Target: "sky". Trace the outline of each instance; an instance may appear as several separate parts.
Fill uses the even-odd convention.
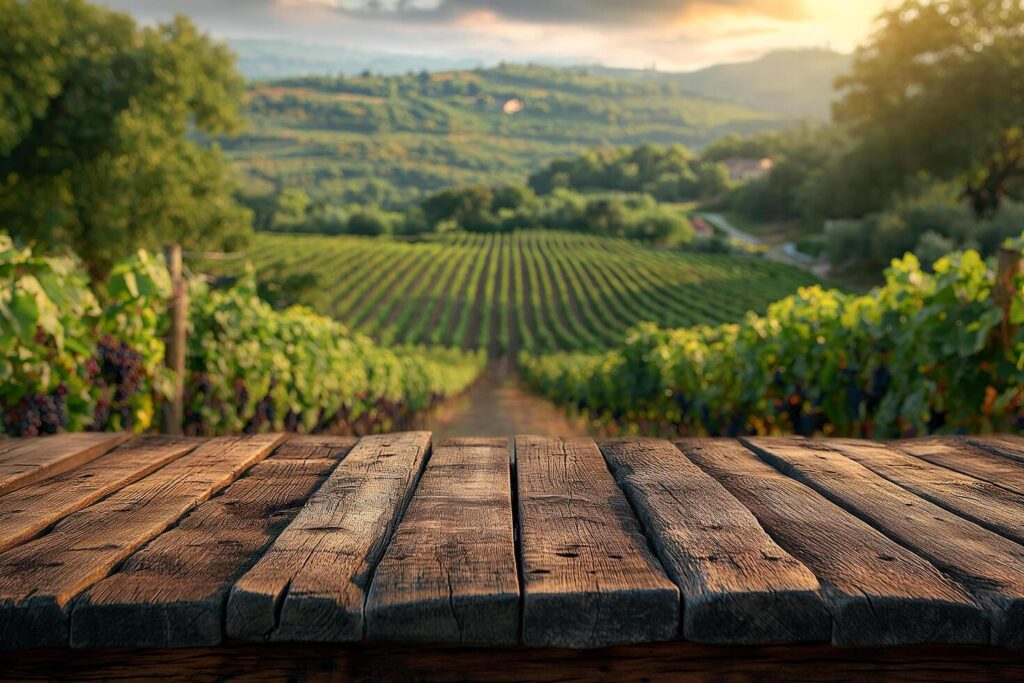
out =
[[[105,0],[104,4],[130,13],[146,23],[167,18],[176,13],[189,14],[202,27],[220,38],[258,38],[335,44],[362,50],[459,58],[503,59],[509,61],[546,60],[625,67],[688,70],[720,62],[747,61],[777,48],[828,47],[847,53],[871,33],[874,17],[892,0],[158,0]]]

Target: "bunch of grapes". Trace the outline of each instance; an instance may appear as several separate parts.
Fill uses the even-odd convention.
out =
[[[100,342],[97,348],[97,357],[100,367],[100,375],[115,387],[115,402],[120,403],[131,398],[138,391],[146,376],[143,356],[126,344],[105,336]]]
[[[304,417],[304,412],[297,412],[290,408],[284,416],[284,427],[286,432],[298,432]]]
[[[16,404],[4,408],[2,412],[3,432],[15,436],[36,436],[46,434],[56,434],[68,426],[70,421],[67,406],[66,398],[68,391],[66,384],[62,384],[51,394],[31,394],[24,397]]]
[[[112,415],[116,413],[120,416],[122,430],[132,430],[134,422],[132,400],[142,387],[146,378],[143,356],[126,344],[106,335],[98,344],[95,358],[88,367],[95,387],[100,391],[100,397],[96,404],[92,429],[100,432],[109,427]]]
[[[781,372],[777,370],[774,376],[774,382],[781,391],[783,397],[775,399],[775,406],[777,414],[785,418],[793,431],[802,436],[811,436],[821,430],[828,421],[821,410],[819,402],[810,398],[807,383],[803,378],[796,379],[792,385],[786,385]],[[810,410],[806,409],[809,404]]]
[[[250,396],[246,385],[244,379],[240,378],[236,378],[234,385],[235,401],[235,405],[238,414],[241,418],[246,410],[247,410]]]
[[[91,431],[104,431],[110,423],[112,411],[111,401],[108,396],[103,395],[97,400],[93,414],[93,423],[90,428]]]
[[[184,400],[185,409],[184,416],[184,434],[192,436],[202,436],[209,435],[211,429],[209,421],[200,407],[205,406],[208,402],[212,387],[208,373],[202,372],[192,372],[191,382],[186,385]]]
[[[259,433],[265,425],[273,426],[276,418],[276,407],[269,393],[257,403],[254,415],[250,418],[243,431],[248,434]]]

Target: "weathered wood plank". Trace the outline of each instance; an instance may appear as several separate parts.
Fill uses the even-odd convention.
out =
[[[115,491],[144,477],[196,447],[200,440],[163,437],[140,437],[77,469],[21,488],[0,498],[0,553],[31,539],[62,518],[97,501]]]
[[[675,683],[679,681],[838,681],[896,681],[973,683],[1024,680],[1024,660],[1013,650],[989,647],[941,646],[868,649],[846,649],[823,645],[728,647],[677,641],[586,650],[507,648],[489,649],[380,643],[338,644],[235,644],[215,648],[123,650],[47,650],[0,654],[0,677],[12,680],[121,681],[166,679],[216,683],[224,680],[317,681],[403,683],[407,681],[502,683],[563,683],[567,681],[603,681],[609,683]]]
[[[294,460],[318,460],[327,459],[335,461],[335,465],[346,456],[355,446],[358,442],[359,438],[348,436],[316,435],[294,435],[277,447],[273,454],[273,461]]]
[[[4,454],[26,442],[29,438],[25,437],[14,437],[0,436],[0,455]]]
[[[68,433],[51,436],[21,439],[12,448],[0,454],[0,496],[46,478],[72,470],[99,457],[130,438],[130,434],[112,433]]]
[[[514,539],[510,473],[509,444],[505,439],[455,439],[435,447],[407,511],[374,575],[366,607],[367,636],[380,639],[480,645],[516,645],[519,632],[519,586]]]
[[[115,574],[99,582],[74,603],[71,625],[72,647],[191,647],[216,645],[222,643],[224,609],[231,586],[258,558],[356,442],[348,437],[316,438],[312,448],[309,441],[287,442],[217,496],[199,506],[172,529],[159,536],[125,562]]]
[[[990,453],[971,444],[965,438],[927,438],[892,442],[890,445],[925,461],[987,481],[1020,494],[1024,494],[1024,462],[1019,462]]]
[[[992,643],[1001,646],[1024,647],[1024,547],[987,530],[913,494],[831,449],[823,443],[791,439],[750,439],[746,442],[772,465],[799,480],[928,560],[962,584],[987,608],[992,626]]]
[[[1024,437],[1009,435],[1002,436],[972,437],[968,438],[969,443],[983,449],[1002,457],[1010,458],[1019,462],[1024,462]]]
[[[674,637],[679,631],[680,599],[677,587],[669,580],[653,554],[626,499],[617,486],[595,443],[589,439],[549,440],[536,437],[516,437],[515,446],[523,585],[523,640],[526,645],[586,648],[622,643],[662,640]]]
[[[1019,543],[1024,542],[1024,495],[1010,491],[985,481],[925,462],[881,444],[843,439],[829,440],[829,446],[886,479],[956,514]]]
[[[237,581],[229,597],[226,619],[227,633],[234,638],[292,641],[349,641],[363,638],[365,597],[374,569],[400,519],[425,462],[430,446],[429,432],[408,433],[366,437],[361,440],[252,569]]]
[[[776,544],[761,527],[754,516],[718,482],[682,456],[669,441],[631,438],[598,444],[616,480],[626,494],[669,576],[677,583],[683,596],[683,634],[688,641],[725,644],[757,644],[829,641],[833,622],[820,596],[818,581],[810,571]]]
[[[736,441],[691,439],[678,443],[685,456],[713,476],[747,507],[780,545],[810,567],[820,580],[834,620],[833,643],[845,647],[870,647],[938,643],[980,644],[988,642],[988,618],[964,590],[939,572],[935,567],[804,485],[778,472]]]
[[[227,485],[252,465],[267,456],[283,437],[275,435],[213,439],[150,475],[103,500],[68,516],[49,533],[0,555],[0,649],[10,649],[66,645],[68,640],[71,599],[107,575],[114,566],[171,525],[199,503]]]

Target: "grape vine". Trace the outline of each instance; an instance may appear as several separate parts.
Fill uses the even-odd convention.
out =
[[[302,307],[278,311],[259,298],[254,280],[245,277],[228,289],[212,289],[197,278],[192,284],[185,389],[185,431],[195,435],[270,431],[330,431],[360,434],[403,426],[416,413],[465,388],[481,373],[486,360],[482,353],[412,348],[390,350],[351,332],[342,325]],[[0,358],[0,435],[31,436],[74,430],[146,431],[152,427],[171,382],[163,363],[163,337],[167,328],[165,309],[171,286],[163,262],[142,252],[114,267],[102,292],[94,293],[83,266],[73,257],[39,256],[0,237]]]
[[[632,329],[618,348],[601,354],[522,355],[520,368],[530,388],[580,413],[607,430],[666,435],[819,434],[883,438],[948,433],[1024,430],[1024,279],[1019,282],[1011,305],[1003,309],[994,301],[995,266],[972,251],[949,255],[934,264],[934,273],[925,272],[913,255],[892,263],[885,285],[862,297],[812,286],[772,305],[764,315],[749,314],[742,323],[668,330],[646,323]],[[1004,318],[1015,332],[1008,345],[998,333]]]

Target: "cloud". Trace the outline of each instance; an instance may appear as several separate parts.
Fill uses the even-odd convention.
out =
[[[320,0],[320,4],[326,4],[347,15],[366,18],[458,24],[470,16],[490,16],[521,23],[614,26],[656,25],[662,22],[674,22],[691,16],[717,13],[756,16],[785,21],[799,21],[808,17],[803,0]]]
[[[752,57],[776,48],[830,45],[847,51],[868,32],[871,17],[887,0],[859,0],[850,3],[833,0],[93,0],[127,12],[146,22],[165,20],[177,13],[191,15],[200,26],[218,37],[275,39],[308,44],[321,43],[366,51],[475,59],[485,64],[500,61],[552,61],[558,63],[601,63],[616,66],[648,66],[656,63],[659,68],[686,69]]]

